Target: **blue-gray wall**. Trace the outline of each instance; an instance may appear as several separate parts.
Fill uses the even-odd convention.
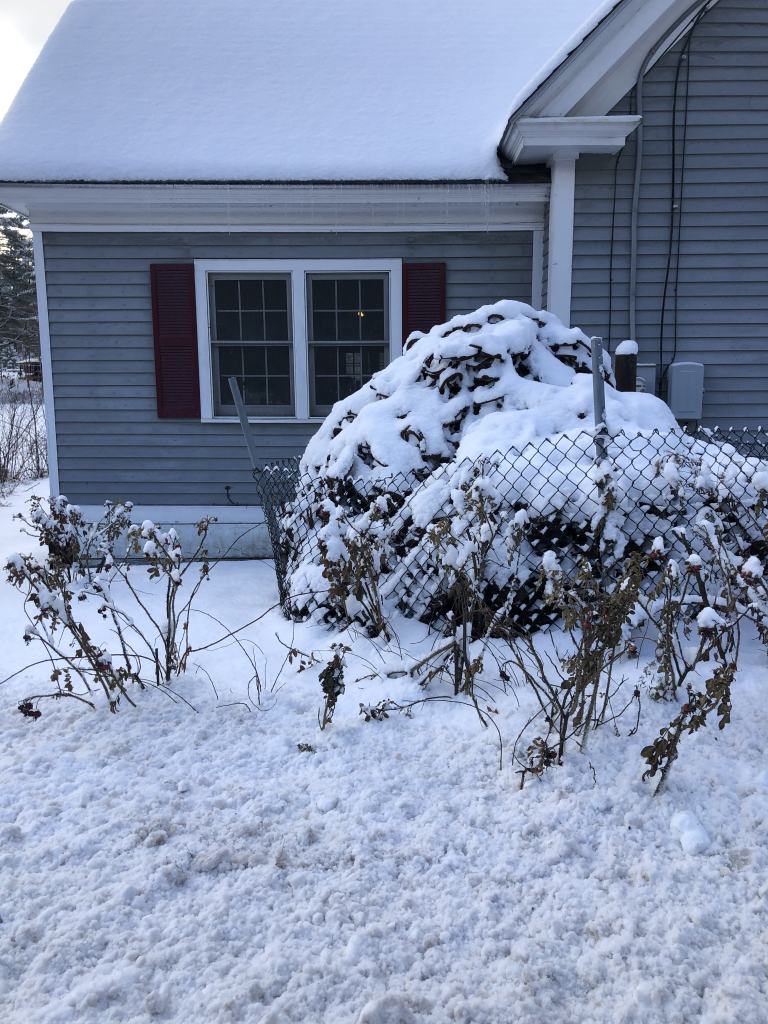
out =
[[[686,74],[690,74],[677,309],[677,358],[705,363],[705,424],[768,426],[768,3],[764,0],[721,0],[699,23],[692,37],[688,73],[682,65],[678,93],[678,181],[680,176]],[[615,158],[589,157],[577,161],[572,321],[588,333],[610,337],[613,346],[628,335],[629,227],[635,147],[631,136],[618,164],[615,219],[612,316],[609,324],[609,273]],[[669,240],[673,92],[682,43],[678,45],[652,68],[645,80],[643,177],[640,201],[637,331],[641,362],[659,362],[660,311]],[[673,316],[667,312],[663,366],[673,358]],[[613,112],[631,112],[630,95]]]
[[[231,485],[234,500],[254,502],[255,493],[246,450],[237,424],[157,419],[149,268],[151,263],[208,258],[401,258],[411,261],[443,261],[447,264],[446,287],[447,316],[470,311],[482,304],[510,297],[530,302],[532,243],[531,232],[332,234],[159,234],[45,233],[44,245],[61,493],[81,504],[98,504],[111,497],[146,504],[225,504],[225,485]],[[276,458],[300,454],[316,426],[286,422],[255,427],[262,456]]]

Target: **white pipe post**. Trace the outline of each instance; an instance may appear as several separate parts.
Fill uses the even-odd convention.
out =
[[[566,327],[570,327],[575,193],[575,156],[555,157],[551,164],[551,187],[549,209],[549,235],[547,297],[547,308],[563,322]]]
[[[242,397],[239,388],[237,377],[231,376],[228,380],[240,422],[241,427],[252,465],[254,471],[259,471],[259,458],[258,453],[248,420]]]

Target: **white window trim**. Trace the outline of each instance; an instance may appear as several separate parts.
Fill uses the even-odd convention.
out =
[[[217,260],[194,260],[195,278],[201,409],[201,421],[209,423],[237,423],[237,417],[214,416],[214,405],[208,279],[210,273],[277,273],[290,275],[291,289],[292,331],[295,409],[295,416],[249,416],[249,423],[320,423],[325,417],[309,415],[309,376],[306,298],[306,279],[308,274],[334,272],[387,273],[389,278],[389,307],[390,361],[402,352],[402,259],[374,259],[352,260],[348,259],[306,260],[222,259]]]

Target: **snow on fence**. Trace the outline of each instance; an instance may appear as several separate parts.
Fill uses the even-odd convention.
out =
[[[722,534],[735,562],[764,553],[768,531],[764,509],[768,498],[768,436],[763,431],[702,429],[692,433],[678,429],[614,434],[607,439],[607,460],[598,460],[593,430],[572,431],[476,459],[372,479],[318,477],[301,471],[299,458],[269,465],[255,474],[271,537],[282,604],[286,614],[300,619],[320,608],[329,622],[354,619],[370,627],[363,591],[372,582],[383,604],[432,624],[451,614],[450,568],[480,575],[471,582],[481,588],[484,604],[526,627],[540,628],[552,622],[553,612],[542,599],[540,576],[543,554],[551,551],[566,569],[585,556],[607,573],[636,550],[685,561],[698,541],[688,528],[707,516]],[[656,565],[652,554],[648,571],[652,584]],[[480,569],[476,552],[484,550]]]

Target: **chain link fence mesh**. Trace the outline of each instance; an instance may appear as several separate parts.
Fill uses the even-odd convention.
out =
[[[501,543],[496,546],[479,582],[488,608],[504,608],[511,619],[531,629],[550,625],[553,616],[540,594],[539,575],[543,553],[553,551],[566,568],[585,556],[610,574],[611,566],[637,550],[648,552],[657,537],[662,537],[667,557],[686,558],[679,530],[694,523],[707,508],[717,512],[731,549],[738,555],[763,554],[765,546],[761,493],[768,489],[768,436],[761,430],[700,430],[612,434],[606,441],[606,459],[600,463],[593,430],[546,438],[472,461],[452,462],[434,469],[357,479],[337,479],[301,468],[298,457],[269,465],[254,473],[270,535],[282,605],[287,616],[302,617],[323,606],[326,585],[308,586],[307,580],[319,580],[321,573],[307,574],[307,567],[319,567],[327,550],[327,527],[332,516],[341,524],[341,534],[369,529],[372,509],[387,527],[376,534],[385,537],[378,585],[382,598],[391,602],[404,614],[432,624],[449,613],[449,590],[443,563],[434,546],[434,525],[449,520],[454,533],[478,528],[462,516],[466,494],[481,481],[493,500],[498,519],[511,521],[523,511],[525,539],[512,565]]]

